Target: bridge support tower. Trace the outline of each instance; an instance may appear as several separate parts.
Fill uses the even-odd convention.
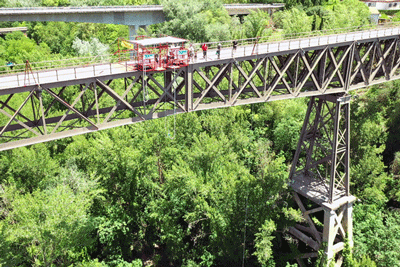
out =
[[[303,253],[302,258],[317,257],[319,250],[323,249],[328,263],[334,259],[339,267],[342,259],[340,253],[344,248],[346,237],[351,248],[353,246],[352,223],[352,205],[356,198],[350,194],[349,188],[350,178],[350,95],[328,95],[312,97],[309,103],[301,134],[290,173],[290,181],[295,201],[303,214],[304,222],[288,229],[290,233],[308,246]],[[302,264],[299,256],[298,263]]]

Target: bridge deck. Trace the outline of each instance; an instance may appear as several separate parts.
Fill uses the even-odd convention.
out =
[[[160,23],[165,21],[162,5],[139,5],[135,6],[98,6],[50,7],[34,7],[12,8],[0,8],[0,21],[52,21],[75,22],[100,23],[125,25],[134,26],[150,25]],[[282,8],[285,4],[243,4],[245,5],[236,4],[234,5],[224,5],[229,15],[246,15],[253,11],[259,10],[266,11],[271,14],[276,10]]]
[[[400,28],[387,28],[385,29],[380,29],[332,35],[298,39],[287,40],[279,42],[263,43],[256,46],[251,45],[238,47],[236,52],[232,55],[232,48],[223,48],[221,51],[221,57],[217,60],[216,50],[209,50],[207,60],[202,58],[202,51],[198,52],[197,60],[190,63],[195,65],[213,62],[214,64],[220,61],[224,61],[228,59],[235,59],[239,60],[247,57],[251,57],[255,58],[259,55],[282,53],[286,51],[329,45],[335,45],[341,43],[366,40],[370,39],[396,35],[400,34]],[[0,76],[0,95],[10,94],[14,90],[19,89],[19,91],[24,88],[28,91],[28,87],[33,86],[38,84],[43,85],[56,83],[61,85],[64,82],[76,80],[81,80],[136,71],[133,67],[134,62],[125,62],[121,63],[109,63],[50,70],[39,71],[29,75],[22,73],[14,74],[7,76]]]
[[[122,12],[156,12],[164,10],[162,5],[140,5],[134,6],[130,5],[130,6],[83,6],[57,7],[31,7],[9,8],[0,8],[0,16],[24,15],[28,15],[61,14],[89,13],[99,13]],[[264,10],[271,9],[280,8],[284,6],[284,4],[279,3],[277,4],[225,4],[224,6],[230,14],[247,14],[251,11],[248,10]]]

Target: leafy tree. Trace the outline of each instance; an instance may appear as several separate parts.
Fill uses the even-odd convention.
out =
[[[217,140],[202,133],[191,148],[192,152],[187,154],[184,160],[180,159],[166,176],[165,197],[154,202],[153,207],[154,212],[153,216],[162,226],[162,240],[166,243],[172,257],[177,260],[190,253],[192,259],[212,261],[213,257],[221,254],[231,261],[236,261],[238,255],[231,254],[240,246],[239,241],[232,238],[237,235],[227,234],[233,231],[239,234],[241,228],[236,225],[244,222],[244,197],[246,197],[246,186],[251,178],[241,164],[237,164],[237,159],[230,146],[226,137],[222,136]],[[236,216],[243,220],[229,221],[230,216]],[[224,177],[223,181],[219,178]]]
[[[74,24],[69,23],[59,22],[40,22],[36,23],[33,23],[29,28],[28,34],[38,43],[44,43],[48,45],[53,53],[60,53],[66,55],[71,52],[71,45],[74,38],[71,35],[70,37],[71,27]]]
[[[278,153],[282,153],[290,161],[291,157],[292,158],[297,147],[297,144],[299,139],[302,126],[307,107],[303,98],[295,101],[282,101],[271,103],[274,113],[271,122],[272,126],[271,139],[273,142],[274,148]]]
[[[271,219],[270,221],[265,221],[265,222],[260,229],[260,232],[256,234],[255,245],[256,251],[253,255],[257,256],[259,262],[263,266],[267,266],[267,264],[270,260],[272,257],[272,252],[271,245],[272,245],[271,241],[274,237],[270,235],[277,229],[274,223]]]
[[[285,2],[285,7],[286,9],[290,9],[296,6],[300,6],[309,7],[318,6],[322,5],[325,1],[323,0],[289,0]]]
[[[379,155],[384,151],[384,146],[379,148],[369,146],[365,148],[365,153],[362,158],[358,163],[352,164],[351,168],[352,178],[352,184],[355,190],[359,195],[361,197],[369,203],[375,203],[380,205],[384,205],[388,200],[384,192],[385,191],[387,182],[389,178],[385,171],[384,172],[385,167],[382,158],[383,157]]]
[[[107,265],[105,263],[97,261],[99,260],[97,259],[93,260],[84,260],[81,262],[76,264],[77,267],[106,267]]]
[[[393,199],[398,202],[400,202],[400,152],[396,152],[394,158],[394,159],[390,167],[393,177],[389,180],[388,185],[389,190],[388,195]]]
[[[7,265],[31,264],[35,266],[50,266],[54,264],[62,266],[68,265],[81,256],[82,249],[87,248],[92,246],[94,241],[90,233],[94,230],[94,223],[93,218],[89,216],[88,212],[92,199],[90,192],[94,188],[76,187],[75,185],[75,190],[69,186],[64,184],[60,184],[42,191],[38,189],[32,193],[22,194],[12,187],[5,187],[1,197],[2,202],[6,211],[4,219],[0,221],[0,263]]]
[[[221,41],[230,40],[232,39],[231,35],[230,28],[229,24],[225,23],[214,23],[216,24],[211,24],[207,25],[206,30],[206,36],[208,36],[208,41],[213,42]]]
[[[367,255],[371,257],[371,259],[375,261],[377,266],[400,266],[400,256],[398,252],[398,248],[400,245],[400,214],[396,211],[385,211],[373,205],[357,204],[354,209],[354,254],[355,258],[359,258],[363,262],[368,262],[368,259],[362,259]],[[373,263],[368,263],[372,266]]]
[[[229,25],[230,18],[227,12],[223,7],[221,2],[208,0],[194,1],[192,0],[184,2],[177,0],[164,0],[162,3],[164,7],[164,13],[167,20],[160,29],[160,32],[196,41],[204,41],[215,40],[219,38],[229,39],[230,33],[227,31],[228,27],[223,24]],[[222,31],[226,35],[222,36],[215,29]]]
[[[95,38],[105,45],[113,45],[113,49],[115,50],[117,45],[116,38],[128,36],[128,27],[124,25],[101,24],[87,23],[81,23],[49,22],[37,23],[31,23],[28,28],[28,35],[38,43],[44,43],[48,45],[53,53],[59,53],[65,56],[71,55],[75,55],[76,50],[73,49],[73,43],[77,38],[83,42],[93,43],[93,39]]]
[[[330,12],[325,7],[321,6],[312,6],[306,10],[307,14],[308,15],[313,17],[312,24],[312,31],[317,30],[322,30],[324,29],[324,25],[326,18],[329,14]],[[318,24],[319,22],[319,26]]]
[[[97,38],[92,38],[91,41],[83,41],[76,37],[72,45],[72,48],[76,50],[78,55],[81,56],[89,56],[106,55],[109,49],[109,46],[101,43]]]
[[[52,158],[45,145],[39,144],[30,149],[25,147],[16,149],[3,153],[0,157],[0,172],[1,174],[0,183],[15,185],[19,191],[32,192],[39,188],[44,188],[44,184],[47,179],[50,179],[57,175],[60,170],[57,161]]]
[[[398,161],[396,157],[396,152],[400,151],[400,138],[398,134],[400,127],[400,95],[399,84],[396,80],[396,82],[387,83],[385,87],[387,90],[380,90],[386,93],[381,93],[384,97],[379,98],[387,101],[383,101],[381,100],[379,104],[384,108],[388,108],[386,114],[387,114],[388,120],[386,125],[388,134],[387,135],[387,145],[384,154],[385,164],[390,165],[394,164],[392,171],[395,175],[399,174],[396,167],[396,163]]]
[[[5,40],[1,45],[4,49],[0,53],[5,60],[14,62],[18,64],[25,63],[27,59],[32,62],[42,61],[51,58],[51,52],[48,46],[44,44],[37,45],[33,40],[26,37],[24,35],[22,32],[14,32],[6,35]]]
[[[7,7],[37,7],[41,6],[41,0],[6,0],[5,5]]]
[[[249,15],[247,15],[244,19],[244,30],[246,37],[251,38],[257,37],[266,36],[270,35],[272,33],[271,22],[269,14],[267,12],[257,11],[251,11]]]
[[[386,90],[378,90],[378,88],[371,88],[367,94],[359,98],[352,103],[351,127],[352,131],[351,140],[352,155],[351,170],[351,178],[353,190],[358,196],[370,203],[375,203],[381,205],[385,204],[389,198],[385,195],[387,184],[391,180],[386,172],[382,154],[385,149],[385,144],[387,139],[386,110],[390,105],[388,95]]]
[[[392,21],[395,22],[400,21],[400,12],[396,12],[392,18]]]
[[[164,121],[156,119],[155,123],[147,123],[143,129],[140,125],[125,128],[119,128],[104,132],[88,141],[83,137],[77,137],[74,143],[67,147],[65,155],[75,162],[83,171],[95,171],[100,179],[100,183],[105,192],[106,201],[99,201],[94,208],[94,212],[99,218],[98,234],[99,238],[98,254],[108,261],[128,261],[134,259],[144,249],[149,249],[148,245],[158,242],[154,232],[156,227],[148,219],[147,205],[159,195],[159,188],[164,178],[163,174],[164,158],[169,156],[173,160],[176,149],[170,148],[167,144],[173,140],[169,139],[166,134],[160,134],[164,129]]]
[[[283,29],[286,34],[291,34],[298,33],[307,32],[311,31],[312,22],[312,18],[308,16],[306,12],[299,8],[294,7],[294,8],[287,10],[279,12],[273,14],[273,20],[275,24],[276,24],[278,28]],[[301,23],[298,22],[301,21]]]
[[[278,27],[284,29],[286,33],[293,33],[306,32],[317,29],[321,30],[326,29],[338,29],[350,27],[356,27],[369,24],[369,17],[370,13],[368,7],[362,2],[354,0],[335,1],[337,0],[322,1],[318,0],[314,1],[301,1],[295,0],[287,2],[285,6],[286,10],[281,12],[276,12],[273,17]],[[296,23],[300,21],[303,23]]]
[[[240,21],[239,17],[235,16],[233,16],[229,26],[230,27],[230,31],[231,33],[232,39],[242,39],[244,38],[243,34],[244,35],[241,22]]]
[[[367,25],[370,23],[369,19],[370,13],[368,7],[364,3],[357,0],[346,0],[340,1],[332,0],[325,3],[324,6],[326,10],[330,10],[333,12],[326,12],[324,18],[324,29],[338,29],[352,27],[357,27]]]
[[[68,0],[42,0],[42,6],[68,6],[70,5],[70,1]]]
[[[361,259],[356,261],[356,266],[363,267],[377,267],[377,265],[372,259],[371,260],[369,256],[363,256]]]

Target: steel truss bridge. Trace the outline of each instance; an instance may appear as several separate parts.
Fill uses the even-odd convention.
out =
[[[304,38],[241,46],[234,52],[231,47],[222,49],[220,59],[216,58],[215,51],[209,51],[206,61],[199,53],[198,58],[185,67],[158,72],[136,71],[132,62],[120,62],[23,73],[0,76],[0,151],[96,131],[186,112],[303,97],[311,97],[290,175],[294,196],[306,220],[305,224],[290,228],[290,233],[307,244],[312,251],[302,257],[315,257],[323,242],[327,242],[326,253],[330,260],[344,247],[344,238],[347,234],[352,246],[352,204],[355,199],[349,192],[349,166],[350,102],[349,91],[400,78],[400,26],[332,35]],[[324,225],[323,229],[315,224],[311,218],[323,211]],[[309,210],[304,203],[310,201],[315,206]]]

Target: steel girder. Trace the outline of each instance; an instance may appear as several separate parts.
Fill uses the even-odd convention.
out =
[[[96,131],[109,128],[186,112],[294,98],[336,94],[399,78],[400,50],[398,35],[378,39],[370,39],[357,42],[348,42],[320,46],[304,49],[298,49],[197,63],[179,69],[162,72],[137,72],[128,71],[124,73],[58,82],[25,86],[0,91],[0,150],[4,150]]]

